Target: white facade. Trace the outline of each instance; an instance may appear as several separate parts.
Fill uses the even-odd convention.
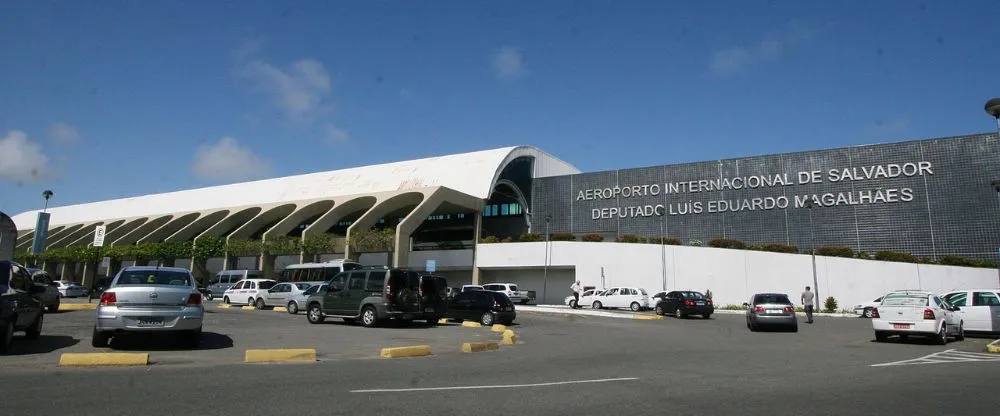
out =
[[[579,242],[550,242],[547,283],[547,303],[560,303],[568,294],[572,274],[584,285],[601,287],[636,286],[644,288],[652,294],[662,290],[711,290],[717,305],[742,304],[754,293],[765,292],[788,293],[796,303],[805,286],[813,286],[812,261],[809,255],[698,247],[643,244]],[[1000,287],[997,270],[993,269],[903,263],[817,256],[818,308],[829,295],[837,300],[839,310],[870,301],[892,289],[922,289],[942,293],[953,289],[973,287]],[[476,263],[488,281],[516,279],[522,289],[535,290],[541,300],[542,294],[546,243],[512,243],[478,244]]]

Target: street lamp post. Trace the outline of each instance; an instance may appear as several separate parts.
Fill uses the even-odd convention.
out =
[[[545,230],[545,257],[543,269],[543,287],[542,302],[545,302],[547,298],[547,272],[549,261],[550,244],[549,243],[549,229],[551,218],[548,214],[545,218],[546,229]]]
[[[815,302],[818,303],[820,298],[818,287],[817,271],[815,249],[816,251],[815,242],[812,210],[815,204],[812,199],[808,199],[805,203],[805,205],[808,209],[809,215],[810,241],[810,248],[812,267],[813,286],[815,298]]]
[[[1000,140],[1000,98],[992,98],[986,102],[984,108],[985,112],[996,119],[997,130],[997,136]],[[993,180],[991,185],[998,195],[998,200],[1000,200],[1000,180]],[[998,262],[998,282],[1000,282],[1000,262]],[[1000,260],[1000,248],[998,248],[998,260]]]
[[[54,195],[53,191],[49,190],[44,190],[46,191],[43,191],[42,195],[45,201],[43,212],[46,212],[49,199]]]
[[[663,220],[661,223],[660,244],[661,246],[661,277],[662,281],[661,283],[663,291],[667,291],[667,278],[665,256],[665,245],[666,231],[665,220],[666,218],[664,214]]]

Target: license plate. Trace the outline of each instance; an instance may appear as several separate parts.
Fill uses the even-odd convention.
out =
[[[775,309],[771,309],[767,310],[768,315],[769,314],[779,314],[783,313],[783,310]]]
[[[435,310],[436,309],[432,308],[429,307],[425,309],[427,313],[428,312],[435,312]]]
[[[701,301],[699,301],[695,303],[697,304],[695,305],[703,306],[701,305],[705,305],[705,302]]]
[[[908,329],[910,328],[910,324],[893,324],[893,328],[896,329]]]
[[[137,326],[142,327],[159,327],[164,325],[162,318],[141,318],[137,320]]]

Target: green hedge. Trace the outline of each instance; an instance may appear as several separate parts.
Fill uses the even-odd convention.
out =
[[[855,257],[856,253],[853,249],[849,247],[835,246],[831,246],[827,247],[820,247],[815,250],[816,255],[832,257],[840,257],[851,258]]]
[[[616,237],[615,241],[622,243],[646,243],[646,238],[640,236],[629,234],[624,234]]]
[[[549,237],[551,241],[576,241],[576,236],[571,233],[561,232],[558,233],[552,233]]]
[[[746,243],[742,241],[733,239],[723,238],[716,238],[709,241],[708,244],[709,247],[721,248],[738,249],[747,249],[748,247]]]
[[[758,250],[763,251],[783,253],[799,253],[799,248],[793,245],[781,244],[767,244],[756,247]]]

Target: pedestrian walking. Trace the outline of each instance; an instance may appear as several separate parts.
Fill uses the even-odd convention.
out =
[[[804,292],[802,292],[801,297],[802,304],[803,304],[807,319],[807,323],[812,324],[813,320],[814,300],[815,294],[811,291],[809,286],[806,286]]]
[[[574,299],[573,304],[570,306],[575,309],[582,308],[579,304],[580,295],[582,290],[581,286],[580,281],[576,280],[570,287],[573,293]]]

